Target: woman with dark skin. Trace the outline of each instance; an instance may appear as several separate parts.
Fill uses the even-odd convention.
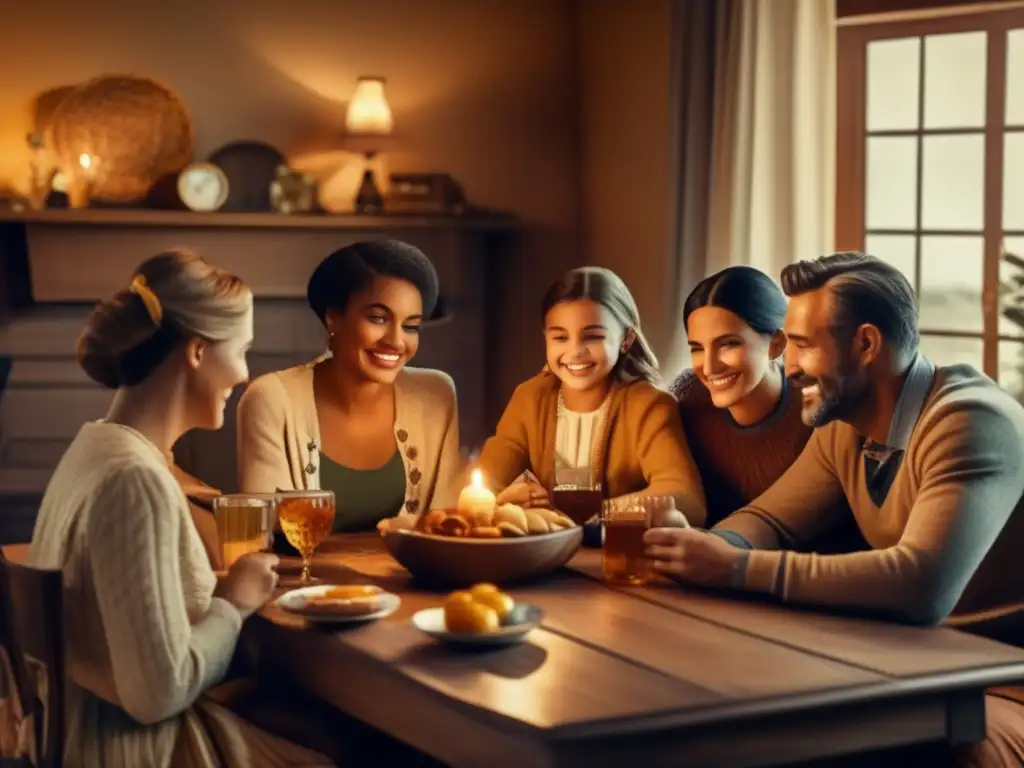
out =
[[[260,377],[248,388],[239,405],[239,457],[240,487],[245,493],[318,488],[335,491],[337,507],[334,531],[371,530],[403,513],[410,516],[433,507],[455,506],[462,466],[454,383],[445,372],[405,367],[418,351],[421,325],[434,312],[438,299],[438,278],[428,258],[413,246],[395,240],[351,244],[328,256],[313,273],[308,286],[308,302],[328,331],[328,353],[316,361]]]

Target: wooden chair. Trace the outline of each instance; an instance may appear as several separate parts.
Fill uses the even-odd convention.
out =
[[[39,768],[59,768],[62,763],[64,736],[64,707],[65,703],[62,598],[62,579],[59,571],[38,569],[10,562],[0,550],[0,650],[6,651],[10,665],[10,681],[23,707],[22,716],[30,721],[35,760],[23,755],[19,764]]]

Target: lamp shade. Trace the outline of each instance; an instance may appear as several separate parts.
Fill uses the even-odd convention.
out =
[[[393,128],[393,116],[385,94],[383,78],[373,77],[360,77],[347,109],[346,120],[346,128],[349,133],[359,135],[389,135]]]

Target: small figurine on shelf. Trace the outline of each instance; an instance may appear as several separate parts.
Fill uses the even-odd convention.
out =
[[[363,178],[356,197],[354,208],[357,214],[380,214],[384,205],[384,199],[374,179],[374,173],[370,168],[363,173]]]
[[[270,183],[270,196],[271,204],[275,211],[283,214],[310,213],[315,212],[317,205],[317,188],[315,179],[309,174],[297,172],[282,164],[276,169],[276,178]]]
[[[32,207],[37,209],[43,207],[50,188],[48,172],[53,169],[48,169],[45,159],[45,143],[43,135],[38,132],[28,133],[26,138],[30,151],[30,188],[28,197]]]
[[[55,171],[50,180],[49,191],[45,198],[44,203],[44,208],[66,208],[70,207],[70,198],[68,192],[68,184],[66,176],[61,171]]]

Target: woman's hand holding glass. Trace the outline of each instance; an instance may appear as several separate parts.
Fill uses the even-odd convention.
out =
[[[244,619],[262,607],[272,596],[278,582],[277,568],[279,561],[278,555],[266,553],[249,553],[241,556],[234,562],[226,574],[219,582],[215,595],[226,600],[237,608]]]

